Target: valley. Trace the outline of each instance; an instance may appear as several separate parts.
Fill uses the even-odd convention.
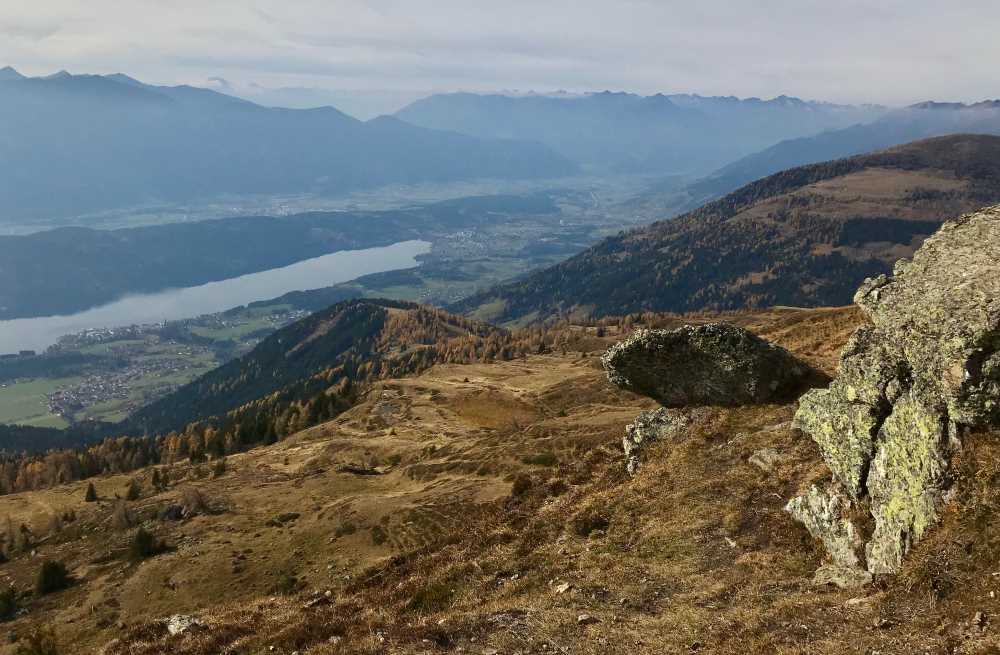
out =
[[[619,203],[641,184],[634,180],[618,186],[587,181],[585,186],[514,196],[462,197],[407,209],[371,211],[352,218],[368,221],[377,236],[405,225],[412,235],[431,240],[360,251],[342,251],[276,269],[195,287],[131,297],[73,315],[0,321],[0,353],[31,349],[40,352],[59,342],[52,352],[38,359],[28,374],[21,374],[11,361],[0,361],[0,378],[13,378],[0,388],[0,423],[60,428],[82,420],[121,421],[130,413],[250,349],[271,332],[307,314],[351,297],[388,297],[442,306],[519,275],[557,262],[635,220]],[[84,358],[80,365],[67,368],[61,364],[69,354]],[[107,272],[134,285],[138,280],[121,277],[118,267]],[[276,243],[290,243],[287,235]],[[333,281],[357,278],[328,286]],[[210,260],[210,246],[203,261]],[[292,235],[300,229],[290,225]]]
[[[909,257],[942,222],[1000,200],[1000,137],[989,135],[953,135],[916,142],[864,155],[791,169],[760,179],[688,213],[609,237],[564,262],[451,304],[448,309],[491,322],[518,325],[567,313],[588,316],[617,315],[640,311],[712,311],[781,305],[820,306],[847,304],[863,279],[889,272],[897,258]]]

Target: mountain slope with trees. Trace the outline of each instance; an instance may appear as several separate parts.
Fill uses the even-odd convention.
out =
[[[452,310],[493,322],[525,322],[573,312],[600,316],[643,311],[722,310],[779,305],[812,306],[847,305],[862,279],[888,271],[897,259],[908,256],[944,221],[1000,199],[1000,136],[958,135],[917,142],[877,153],[788,170],[760,180],[688,214],[611,237],[567,261],[484,292],[453,305]]]
[[[987,134],[1000,135],[1000,101],[987,101],[973,104],[925,102],[891,112],[870,123],[854,125],[841,129],[834,129],[815,135],[786,140],[727,165],[712,175],[690,186],[688,191],[694,199],[708,200],[728,193],[750,182],[787,169],[876,151],[919,140],[952,134]]]

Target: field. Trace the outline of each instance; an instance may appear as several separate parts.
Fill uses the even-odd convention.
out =
[[[46,397],[60,388],[78,383],[81,378],[56,378],[25,381],[0,385],[0,423],[29,425],[39,427],[50,427],[63,428],[69,424],[66,420],[50,411]]]

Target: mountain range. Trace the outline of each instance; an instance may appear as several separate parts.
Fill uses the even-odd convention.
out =
[[[781,305],[826,306],[850,304],[855,288],[867,277],[888,272],[896,260],[908,256],[945,220],[1000,199],[1000,137],[985,135],[954,135],[921,141],[870,154],[787,170],[757,181],[685,215],[616,235],[553,267],[527,275],[454,304],[449,309],[487,321],[525,323],[567,313],[601,316],[646,311],[687,312]]]
[[[396,117],[413,124],[436,129],[450,129],[482,138],[526,139],[543,143],[588,170],[599,172],[625,172],[649,174],[675,172],[704,173],[789,138],[811,136],[821,132],[873,120],[886,112],[883,107],[837,105],[782,96],[767,101],[756,98],[708,97],[687,94],[642,96],[628,93],[603,92],[579,96],[439,94],[415,102],[396,113]]]
[[[386,115],[363,123],[329,106],[309,110],[268,108],[203,88],[147,85],[123,74],[103,76],[60,73],[45,77],[27,78],[9,68],[0,73],[0,166],[6,172],[0,180],[0,208],[5,220],[57,217],[150,203],[216,199],[227,194],[328,193],[398,183],[442,182],[478,178],[527,178],[559,176],[576,172],[576,166],[541,144],[519,141],[479,138],[448,131],[420,128]]]

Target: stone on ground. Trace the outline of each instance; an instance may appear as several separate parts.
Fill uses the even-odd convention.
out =
[[[610,381],[623,389],[651,397],[667,408],[703,405],[733,406],[780,401],[792,397],[812,371],[787,351],[760,338],[745,329],[725,323],[716,323],[700,326],[685,326],[675,330],[639,330],[607,351],[602,360]]]

